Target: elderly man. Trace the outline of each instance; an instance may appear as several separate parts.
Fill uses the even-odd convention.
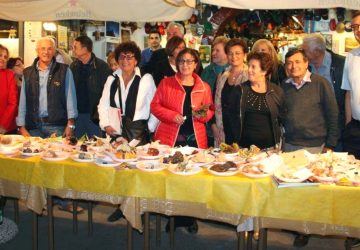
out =
[[[141,58],[140,67],[144,66],[145,64],[149,62],[154,51],[155,51],[162,48],[161,47],[160,43],[161,41],[161,36],[160,32],[156,30],[152,30],[149,34],[148,39],[149,47],[144,49],[141,54]]]
[[[160,62],[164,60],[167,60],[168,56],[164,47],[153,52],[151,57],[147,64],[143,65],[143,69],[145,73],[148,73],[153,74],[155,68],[158,64]],[[172,22],[168,24],[167,29],[167,36],[166,38],[168,42],[172,37],[177,36],[181,38],[183,38],[184,37],[185,29],[181,24]]]
[[[32,66],[25,68],[23,75],[24,75],[21,89],[18,116],[16,119],[17,126],[20,134],[26,136],[38,136],[44,138],[48,137],[54,133],[65,136],[72,136],[75,128],[74,124],[78,114],[77,107],[76,95],[72,72],[67,65],[56,62],[55,55],[56,50],[55,45],[55,41],[50,37],[43,37],[38,40],[36,46],[37,57]],[[71,203],[56,198],[55,203],[60,204],[60,209],[70,212],[72,212],[73,208]],[[80,206],[78,212],[83,210]]]
[[[76,59],[70,66],[71,69],[74,75],[74,79],[76,88],[79,116],[76,122],[76,128],[75,133],[76,137],[80,137],[86,134],[89,136],[101,136],[101,131],[99,125],[99,117],[97,109],[97,106],[101,97],[104,85],[108,77],[112,72],[107,63],[96,57],[94,53],[92,53],[93,45],[92,40],[86,36],[80,36],[75,39],[73,46],[73,51]]]
[[[299,49],[289,50],[285,57],[285,66],[290,78],[286,80],[283,87],[285,93],[286,115],[284,120],[285,134],[285,138],[284,151],[293,151],[304,148],[311,152],[318,153],[330,149],[334,149],[337,143],[338,133],[338,109],[334,93],[330,85],[326,79],[319,75],[308,72],[308,60],[303,50]]]
[[[54,133],[65,136],[69,136],[73,135],[75,119],[78,114],[75,88],[72,73],[68,66],[64,64],[56,62],[55,57],[55,43],[53,39],[49,37],[43,37],[38,40],[36,46],[37,57],[32,65],[28,67],[24,70],[24,76],[20,96],[18,116],[16,120],[20,135],[29,136],[34,136],[47,137]]]
[[[309,61],[310,65],[311,72],[318,74],[326,78],[329,82],[334,90],[339,110],[339,127],[340,131],[344,128],[345,124],[345,115],[344,111],[345,109],[344,105],[345,99],[345,91],[341,89],[345,59],[345,57],[334,53],[330,50],[326,50],[326,43],[324,38],[321,34],[315,33],[313,34],[309,34],[304,37],[302,46]],[[342,147],[340,143],[338,143],[336,150],[342,151]]]
[[[287,152],[304,149],[312,153],[319,153],[324,152],[329,149],[334,149],[337,143],[338,135],[338,109],[334,93],[328,81],[323,77],[319,75],[308,72],[308,60],[303,49],[293,49],[288,52],[285,57],[285,66],[288,73],[289,77],[283,84],[283,88],[285,93],[285,108],[286,112],[284,117],[285,139],[283,146],[283,150]],[[294,243],[294,247],[301,247],[306,245],[309,239],[309,235],[297,234]]]

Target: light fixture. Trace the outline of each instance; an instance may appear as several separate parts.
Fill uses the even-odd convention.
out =
[[[43,25],[44,30],[46,31],[50,31],[52,32],[57,30],[57,27],[55,23],[51,22],[44,22]]]

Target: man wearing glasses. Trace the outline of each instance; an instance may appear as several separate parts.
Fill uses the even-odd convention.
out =
[[[345,96],[345,128],[343,134],[343,149],[353,155],[358,159],[360,159],[360,70],[359,72],[360,64],[360,46],[347,54],[345,62],[342,84],[341,88],[346,91]],[[360,42],[360,11],[355,11],[353,14],[351,27],[354,33],[355,38],[359,44]],[[360,240],[354,238],[348,240],[347,243],[353,247],[360,246]]]
[[[87,36],[80,36],[75,39],[73,46],[73,51],[76,59],[70,66],[74,76],[75,86],[76,87],[78,110],[79,114],[75,124],[75,136],[80,137],[86,134],[91,137],[95,135],[100,137],[101,131],[99,125],[99,116],[97,110],[97,106],[101,97],[104,85],[108,77],[112,72],[107,63],[96,57],[92,51],[93,49],[93,44],[91,39]]]

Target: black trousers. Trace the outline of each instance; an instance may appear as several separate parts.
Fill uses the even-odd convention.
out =
[[[348,152],[356,157],[356,159],[360,159],[360,121],[358,121],[354,119],[353,119],[345,126],[342,137],[343,145],[343,151]]]

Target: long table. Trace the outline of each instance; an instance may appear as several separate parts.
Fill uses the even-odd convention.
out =
[[[221,221],[234,225],[242,224],[246,219],[254,217],[254,228],[267,228],[276,227],[282,222],[286,222],[297,230],[325,235],[339,235],[355,237],[360,237],[360,220],[356,219],[360,214],[360,187],[346,187],[330,185],[324,185],[302,188],[286,188],[278,189],[273,183],[271,178],[251,179],[240,174],[230,177],[224,177],[214,176],[205,171],[193,176],[183,176],[175,175],[167,171],[149,173],[134,169],[120,170],[116,168],[106,168],[97,166],[92,163],[77,163],[70,159],[58,162],[45,161],[37,157],[26,158],[20,157],[0,157],[0,195],[9,195],[9,185],[20,184],[26,189],[10,196],[25,199],[28,207],[38,213],[46,206],[46,193],[48,189],[54,195],[77,199],[103,201],[115,204],[121,204],[125,216],[134,228],[142,231],[141,215],[146,212],[154,212],[169,215],[185,215]],[[314,228],[315,224],[322,226]]]

